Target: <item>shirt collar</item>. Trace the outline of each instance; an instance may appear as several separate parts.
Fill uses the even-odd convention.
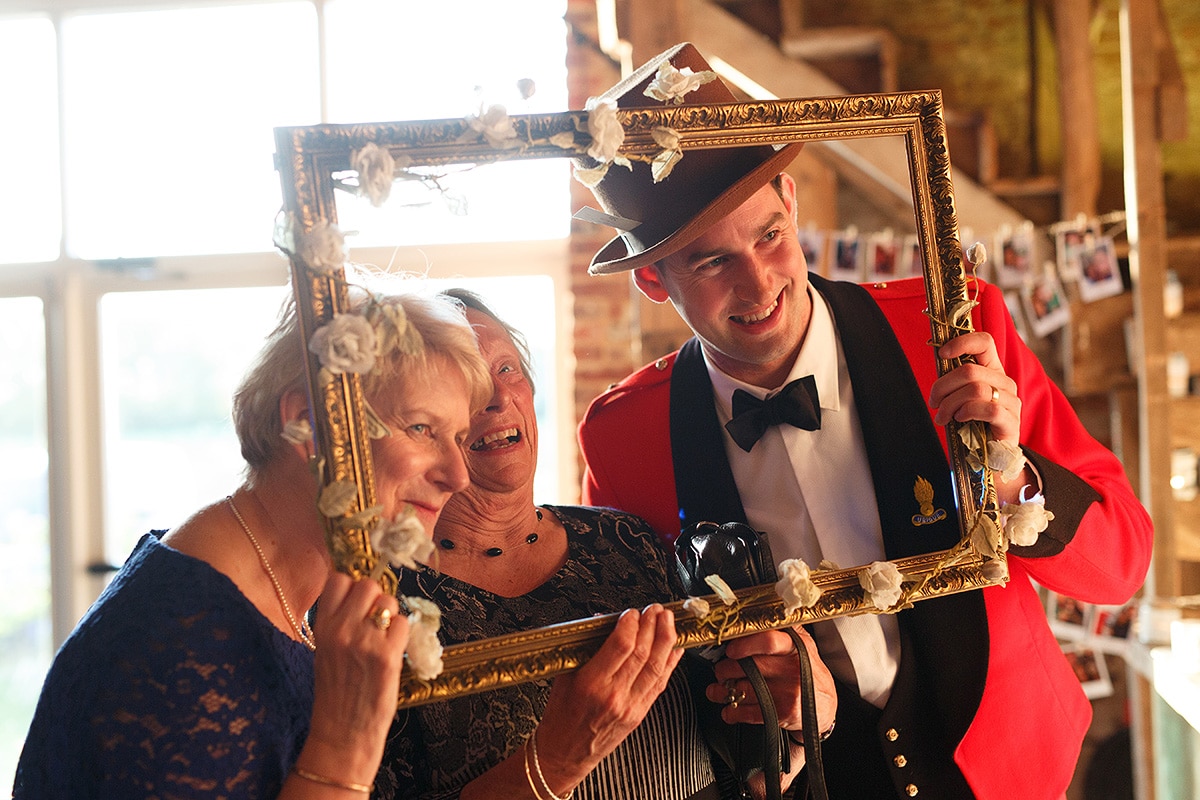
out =
[[[811,318],[801,349],[784,383],[775,387],[757,387],[729,376],[714,365],[702,347],[705,364],[712,383],[719,417],[724,422],[732,417],[732,394],[737,389],[742,389],[761,399],[773,393],[792,380],[811,374],[816,382],[821,408],[836,411],[840,408],[840,393],[837,337],[832,314],[822,295],[809,285],[807,289],[811,302]]]

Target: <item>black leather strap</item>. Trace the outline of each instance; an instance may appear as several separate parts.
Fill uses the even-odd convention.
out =
[[[781,774],[783,770],[790,771],[790,753],[781,740],[777,711],[765,680],[752,657],[747,657],[738,660],[756,695],[762,713],[764,730],[763,741],[763,771],[766,784],[766,800],[781,800]],[[788,765],[781,767],[781,754],[788,759]]]
[[[809,795],[814,800],[827,800],[828,794],[824,776],[821,748],[821,734],[816,710],[814,678],[810,659],[807,649],[798,634],[792,628],[782,628],[791,637],[798,654],[801,674],[802,732],[808,777]]]

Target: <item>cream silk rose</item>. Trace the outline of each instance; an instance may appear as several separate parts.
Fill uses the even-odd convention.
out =
[[[787,559],[779,564],[778,572],[780,577],[775,586],[778,596],[783,600],[785,612],[790,613],[802,607],[809,608],[816,604],[823,591],[813,583],[809,566],[802,559]]]
[[[323,369],[333,374],[353,373],[365,374],[374,367],[376,359],[376,341],[374,329],[366,319],[356,314],[335,314],[329,322],[316,330],[310,341],[309,350],[317,355]]]
[[[491,147],[498,149],[506,149],[520,145],[517,134],[505,107],[501,105],[491,105],[485,109],[481,109],[480,115],[467,116],[466,121],[471,130],[483,137]]]
[[[371,542],[373,550],[394,566],[416,569],[418,562],[426,562],[434,552],[434,544],[410,506],[406,506],[403,512],[392,520],[381,519],[371,532]]]
[[[1049,521],[1054,519],[1053,513],[1045,509],[1045,501],[1042,493],[1037,493],[1027,498],[1024,493],[1031,487],[1026,486],[1022,488],[1019,498],[1020,502],[1015,504],[1004,504],[1000,511],[1002,528],[1010,543],[1019,546],[1031,546],[1036,542],[1040,534],[1047,528]]]
[[[615,101],[606,99],[590,98],[584,108],[588,112],[587,127],[592,140],[587,150],[587,154],[599,162],[606,163],[616,160],[618,152],[624,141],[625,132],[617,117],[617,105]]]
[[[346,260],[346,249],[344,235],[336,226],[323,219],[311,231],[298,235],[298,254],[303,263],[310,269],[322,274],[330,274],[342,269]]]
[[[415,597],[403,597],[404,604],[409,610],[408,620],[410,624],[409,639],[406,651],[409,664],[415,676],[421,680],[433,680],[443,671],[443,648],[437,636],[441,614],[440,609],[433,603],[425,598]]]
[[[686,94],[715,79],[718,75],[713,71],[707,69],[695,74],[690,67],[685,67],[681,70],[676,68],[668,62],[664,62],[658,69],[654,78],[644,91],[644,95],[661,102],[678,104],[683,102]]]
[[[395,161],[388,150],[370,142],[352,155],[352,166],[358,173],[358,194],[367,196],[375,207],[381,207],[388,198],[394,181]]]
[[[902,585],[903,577],[894,563],[887,561],[883,562],[875,561],[858,573],[860,584],[875,608],[881,611],[886,611],[895,605],[902,593]]]

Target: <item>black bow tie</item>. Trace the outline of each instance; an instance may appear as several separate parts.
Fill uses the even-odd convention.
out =
[[[749,452],[770,426],[785,423],[804,430],[816,430],[820,428],[820,406],[814,377],[810,375],[791,381],[776,394],[763,401],[741,389],[735,390],[732,400],[733,418],[725,426],[733,439],[744,451]]]

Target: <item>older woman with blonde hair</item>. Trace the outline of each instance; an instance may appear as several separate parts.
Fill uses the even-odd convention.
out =
[[[50,671],[21,757],[14,787],[15,798],[192,797],[264,798],[365,797],[370,792],[393,716],[409,629],[396,601],[371,580],[356,581],[334,569],[318,512],[304,352],[294,308],[288,308],[235,396],[234,417],[247,469],[246,483],[169,531],[144,535],[123,568],[61,648]],[[430,534],[447,499],[469,482],[462,449],[472,415],[490,393],[490,379],[461,312],[444,301],[403,290],[387,294],[355,293],[352,328],[384,336],[384,346],[363,372],[364,396],[386,434],[371,443],[379,500],[385,520],[413,513]],[[311,629],[305,614],[321,597]]]

